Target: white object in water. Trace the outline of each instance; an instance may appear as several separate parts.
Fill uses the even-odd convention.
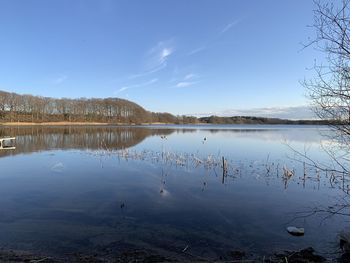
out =
[[[298,236],[303,236],[304,234],[304,228],[299,228],[294,226],[291,226],[287,227],[288,234],[289,232],[291,235]]]
[[[17,139],[14,137],[3,137],[5,138],[0,138],[0,150],[13,150],[17,148],[13,146],[13,142]],[[11,145],[6,145],[6,142],[11,142]]]

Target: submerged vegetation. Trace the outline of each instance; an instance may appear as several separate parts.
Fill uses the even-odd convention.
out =
[[[227,180],[239,178],[245,175],[251,175],[257,180],[264,180],[268,184],[271,179],[279,179],[283,183],[284,189],[288,189],[288,184],[292,181],[305,188],[306,184],[310,184],[319,189],[321,185],[328,185],[332,188],[337,188],[347,195],[350,195],[350,179],[346,177],[340,172],[332,170],[319,170],[305,163],[295,162],[292,168],[284,162],[276,160],[271,162],[269,159],[252,161],[247,163],[242,160],[229,159],[217,154],[202,155],[199,153],[176,152],[162,149],[161,151],[147,150],[113,149],[103,145],[97,150],[87,152],[100,159],[102,165],[104,158],[115,158],[119,160],[127,161],[131,160],[136,161],[141,161],[160,165],[163,170],[163,176],[165,169],[182,168],[188,171],[199,169],[206,171],[206,174],[220,178],[222,184],[225,184]],[[202,191],[206,186],[206,182],[204,182]],[[332,207],[332,211],[338,207]],[[342,214],[336,212],[333,214]]]

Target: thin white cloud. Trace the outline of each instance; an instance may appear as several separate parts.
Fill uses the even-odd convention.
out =
[[[235,26],[240,23],[240,20],[236,20],[227,24],[221,28],[216,36],[215,36],[205,44],[194,49],[187,53],[187,56],[195,55],[196,54],[203,51],[207,50],[207,49],[212,47],[221,35],[225,34],[227,32]]]
[[[206,50],[207,48],[206,46],[203,46],[199,47],[190,51],[187,55],[190,56]]]
[[[188,87],[196,84],[198,82],[184,81],[180,81],[182,82],[178,82],[175,86],[175,87],[180,88]]]
[[[153,74],[164,69],[167,66],[166,63],[162,63],[164,64],[160,64],[159,66],[152,69],[148,71],[147,71],[137,74],[130,75],[128,78],[131,79],[139,78],[141,77],[145,77]]]
[[[149,50],[146,54],[146,66],[150,69],[157,68],[162,65],[166,63],[169,58],[175,51],[174,44],[173,46],[172,40],[167,40],[169,41],[161,41],[159,42]]]
[[[195,78],[197,78],[197,75],[192,73],[187,74],[184,78],[184,80],[189,80]]]
[[[176,85],[172,87],[181,88],[188,87],[197,84],[199,82],[198,79],[198,75],[193,73],[188,73],[188,74],[184,76],[181,80],[182,81],[178,81]]]
[[[155,78],[150,80],[149,81],[137,84],[126,86],[121,87],[121,88],[114,92],[115,95],[129,89],[138,88],[148,86],[153,84],[159,81],[157,80],[159,79]]]
[[[145,59],[145,64],[144,62],[145,71],[129,76],[129,79],[133,79],[141,77],[144,77],[153,74],[166,68],[170,57],[175,51],[174,44],[173,46],[172,40],[167,40],[169,41],[161,41],[156,44],[156,45],[146,52]]]
[[[180,82],[176,84],[176,87],[186,87],[191,85],[191,82]]]
[[[220,31],[220,35],[225,33],[231,29],[232,27],[236,26],[239,22],[239,20],[236,20],[234,21],[230,23],[229,23],[223,27]]]
[[[163,48],[161,52],[159,61],[162,65],[166,60],[174,51],[172,48]]]
[[[57,77],[52,80],[52,83],[56,85],[63,83],[66,79],[67,81],[68,76],[66,75],[61,75]]]
[[[127,86],[123,86],[125,87],[122,87],[114,93],[119,93],[124,91],[132,87]]]

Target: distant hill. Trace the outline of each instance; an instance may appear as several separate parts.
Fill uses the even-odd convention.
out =
[[[81,98],[77,99],[61,98],[62,99],[29,95],[22,95],[4,91],[0,91],[0,123],[15,122],[36,123],[59,122],[101,123],[114,124],[136,124],[159,123],[184,124],[196,124],[200,123],[209,124],[328,124],[324,121],[306,120],[295,121],[275,118],[268,118],[244,116],[224,117],[213,116],[197,118],[192,116],[175,116],[169,113],[157,113],[148,111],[139,105],[128,100],[117,98]]]
[[[18,94],[4,91],[0,91],[0,122],[30,122],[34,123],[53,122],[95,122],[100,123],[123,124],[161,123],[194,123],[198,121],[195,117],[177,116],[167,113],[156,113],[148,111],[139,105],[128,100],[117,98],[107,98],[103,99],[95,98],[83,98],[75,99],[63,98],[59,99],[55,98]]]
[[[329,124],[329,121],[319,120],[291,120],[275,118],[258,117],[248,116],[237,116],[227,117],[211,116],[209,117],[202,117],[198,119],[200,123],[215,124],[295,124],[293,125],[298,124],[303,125],[312,124],[316,125]]]

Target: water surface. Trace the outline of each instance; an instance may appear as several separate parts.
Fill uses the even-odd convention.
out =
[[[326,215],[298,218],[298,212],[310,210],[318,206],[331,206],[346,194],[345,184],[329,184],[329,175],[308,167],[305,179],[303,164],[294,160],[293,149],[303,151],[307,148],[309,156],[319,159],[326,158],[319,146],[323,139],[319,132],[328,130],[321,126],[274,126],[251,125],[219,126],[95,127],[7,127],[0,129],[0,137],[16,135],[16,150],[4,150],[0,152],[0,246],[4,248],[35,251],[51,254],[131,248],[148,248],[163,254],[176,255],[188,246],[188,252],[203,257],[215,259],[231,250],[241,250],[260,255],[287,249],[298,249],[312,246],[325,255],[330,255],[337,251],[338,233],[346,224],[344,217],[333,217],[323,220]],[[302,237],[290,236],[285,229],[289,224],[304,227],[306,234]],[[294,170],[295,174],[287,180],[283,175],[283,167]],[[223,170],[222,157],[227,161],[227,171]]]

